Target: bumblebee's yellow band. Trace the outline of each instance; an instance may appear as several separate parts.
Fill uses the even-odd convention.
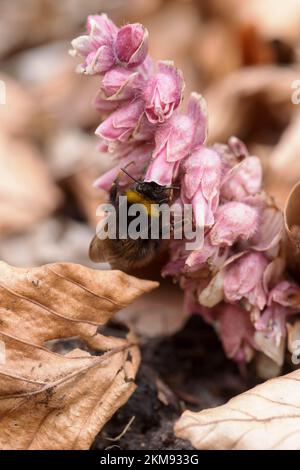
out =
[[[127,197],[128,202],[134,204],[132,203],[142,204],[145,208],[146,211],[149,216],[153,217],[157,217],[159,216],[159,212],[153,203],[149,200],[145,198],[139,193],[133,190],[129,190],[125,192],[125,196]]]

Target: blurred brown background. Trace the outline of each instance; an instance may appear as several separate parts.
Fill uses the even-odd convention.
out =
[[[292,104],[293,82],[300,79],[299,56],[300,34],[300,2],[296,0],[225,0],[38,0],[0,0],[0,78],[6,85],[6,104],[0,104],[0,258],[12,264],[25,266],[63,260],[88,264],[87,249],[96,222],[95,213],[99,195],[90,185],[111,163],[97,152],[94,131],[99,123],[99,117],[92,107],[91,102],[99,86],[99,78],[76,75],[74,71],[76,63],[68,54],[71,39],[84,31],[86,15],[106,11],[119,26],[128,22],[143,22],[150,31],[150,52],[154,59],[171,59],[183,71],[186,83],[185,97],[193,90],[201,92],[207,98],[209,109],[209,142],[225,142],[232,133],[246,141],[251,151],[261,157],[264,166],[266,186],[282,208],[290,187],[300,178],[300,104]]]

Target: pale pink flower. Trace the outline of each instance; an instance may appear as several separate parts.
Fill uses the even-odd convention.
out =
[[[195,223],[201,226],[211,226],[214,222],[214,213],[216,212],[219,202],[219,195],[221,175],[221,160],[217,152],[212,149],[202,147],[193,152],[184,162],[184,166],[185,174],[183,184],[183,192],[185,196],[192,204]]]
[[[274,287],[269,294],[268,299],[268,306],[255,324],[255,328],[259,331],[263,331],[267,338],[274,341],[275,345],[279,346],[282,340],[286,335],[286,318],[290,315],[299,312],[299,305],[297,306],[294,301],[296,295],[299,299],[299,294],[300,290],[298,285],[289,281],[283,280]]]
[[[184,84],[181,72],[177,69],[169,62],[164,62],[162,61],[158,63],[158,71],[147,81],[143,95],[145,100],[145,110],[148,120],[152,123],[162,123],[169,119],[173,112],[179,105],[182,99],[182,96]]]
[[[273,304],[266,308],[260,318],[255,322],[255,328],[259,331],[263,332],[265,336],[269,340],[273,341],[278,348],[281,342],[281,341],[286,335],[286,317],[288,314],[288,309],[277,303],[271,303]]]
[[[268,264],[266,257],[263,254],[254,252],[249,252],[234,261],[225,269],[224,286],[224,293],[227,300],[232,303],[242,300],[246,300],[251,306],[257,307],[261,310],[265,307],[267,300],[267,294],[265,291],[263,283],[265,270]]]
[[[138,23],[133,24],[129,24],[124,26],[119,30],[117,34],[116,39],[114,46],[115,53],[118,62],[125,66],[129,68],[133,68],[138,66],[142,64],[146,58],[148,51],[148,32],[146,28],[142,25]]]
[[[254,235],[257,229],[259,221],[259,214],[258,209],[247,204],[239,202],[229,202],[220,206],[216,212],[215,219],[215,224],[210,231],[209,235],[212,245],[224,245],[231,246],[238,240],[246,240]]]
[[[262,167],[259,158],[252,156],[244,158],[244,159],[227,172],[222,182],[221,191],[221,196],[228,200],[235,200],[239,201],[248,196],[257,194],[261,190],[262,180]]]
[[[186,259],[185,268],[186,272],[193,271],[197,271],[206,264],[209,269],[214,270],[218,269],[223,265],[229,254],[229,247],[218,246],[212,245],[209,239],[209,237],[205,236],[204,241],[203,247],[201,249],[188,252],[188,255]]]
[[[275,255],[276,255],[280,245],[283,236],[284,224],[283,215],[281,211],[275,207],[266,205],[261,211],[260,223],[256,232],[253,237],[249,240],[249,244],[253,250],[265,252],[275,248]]]
[[[100,15],[89,15],[87,21],[87,31],[90,35],[92,39],[102,44],[109,44],[115,37],[119,29],[108,17],[105,13]]]
[[[143,174],[146,167],[150,158],[153,149],[151,145],[147,144],[144,144],[132,149],[131,149],[120,158],[117,165],[107,172],[102,175],[95,181],[94,186],[95,188],[104,190],[108,191],[118,175],[120,176],[119,181],[120,186],[125,186],[133,182],[132,178],[128,177],[124,172],[120,171],[122,168],[126,168],[128,173],[134,178],[138,180],[142,179]]]
[[[69,52],[74,56],[79,56],[85,60],[78,68],[79,72],[92,75],[106,72],[114,65],[115,59],[113,49],[113,42],[119,29],[108,18],[106,14],[89,16],[87,23],[88,35],[79,36],[71,42],[73,49]]]
[[[101,85],[101,89],[103,96],[108,100],[126,100],[131,99],[140,93],[140,89],[143,87],[144,81],[140,73],[136,71],[132,71],[121,67],[115,67],[106,73],[103,78]]]
[[[95,108],[104,115],[110,114],[115,111],[121,106],[128,103],[138,96],[143,85],[144,80],[139,72],[135,72],[119,67],[113,67],[110,71],[106,72],[103,78],[99,92],[96,97],[94,103]]]
[[[299,286],[295,283],[287,280],[283,280],[274,287],[269,294],[268,301],[268,305],[272,305],[273,301],[283,306],[290,308],[291,314],[294,310],[298,311],[299,309],[300,290]],[[298,298],[298,303],[296,302]]]
[[[219,310],[219,333],[226,355],[230,358],[238,362],[247,362],[252,359],[254,351],[256,347],[254,340],[254,329],[249,316],[248,312],[237,305],[224,304],[216,308]]]
[[[168,162],[164,159],[164,155],[160,154],[159,156],[154,159],[152,158],[148,167],[145,176],[144,181],[149,182],[155,182],[162,186],[168,186],[172,184],[173,179],[175,179],[178,173],[179,166],[180,162]]]
[[[187,114],[176,113],[164,124],[157,130],[155,137],[155,150],[153,156],[154,159],[161,155],[164,160],[168,162],[174,162],[182,159],[186,157],[196,148],[200,146],[205,142],[207,130],[207,124],[206,107],[205,102],[201,96],[193,92],[189,101],[188,110]]]
[[[228,146],[230,150],[235,156],[236,158],[240,159],[249,156],[249,153],[247,148],[245,144],[240,139],[235,136],[231,136],[228,141]]]
[[[137,138],[137,140],[146,140],[147,137],[150,138],[153,132],[147,123],[143,123],[144,107],[144,103],[142,99],[136,99],[131,102],[121,107],[114,112],[103,122],[99,126],[96,131],[96,134],[106,141],[111,142],[117,141],[122,142],[127,142],[132,138]],[[143,124],[143,129],[140,128]],[[140,137],[137,137],[139,133]]]

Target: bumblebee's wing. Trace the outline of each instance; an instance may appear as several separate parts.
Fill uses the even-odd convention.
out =
[[[109,251],[107,245],[106,240],[100,240],[96,234],[90,244],[89,251],[89,258],[94,262],[98,263],[105,262],[109,262]]]
[[[109,263],[112,269],[122,269],[124,270],[128,268],[128,261],[122,256],[122,252],[120,249],[119,243],[115,240],[112,241],[108,239],[103,240],[99,239],[97,235],[95,235],[90,245],[89,250],[89,257],[93,262],[100,263]]]

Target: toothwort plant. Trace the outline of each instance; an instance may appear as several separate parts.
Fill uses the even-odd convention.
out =
[[[80,57],[82,61],[77,70],[85,75],[98,75],[101,80],[100,89],[94,104],[103,119],[96,132],[100,139],[99,150],[111,154],[115,161],[115,167],[100,177],[95,183],[96,188],[109,190],[120,169],[133,161],[130,172],[134,178],[163,185],[172,185],[180,187],[180,194],[173,203],[192,205],[194,224],[205,228],[202,245],[193,251],[185,250],[185,240],[170,241],[169,261],[162,271],[162,276],[172,276],[184,290],[186,314],[198,313],[216,328],[227,356],[239,362],[250,361],[257,351],[261,351],[280,366],[283,364],[287,333],[286,328],[287,317],[297,312],[291,301],[300,288],[287,278],[282,250],[283,216],[262,187],[262,167],[258,157],[250,155],[245,145],[237,137],[231,137],[227,144],[206,145],[208,121],[205,99],[199,93],[191,93],[185,114],[178,109],[183,97],[184,83],[182,73],[169,61],[153,62],[148,54],[148,31],[140,24],[127,24],[119,29],[105,14],[88,17],[86,34],[73,40],[71,54]],[[132,183],[125,173],[120,184],[125,186]]]

